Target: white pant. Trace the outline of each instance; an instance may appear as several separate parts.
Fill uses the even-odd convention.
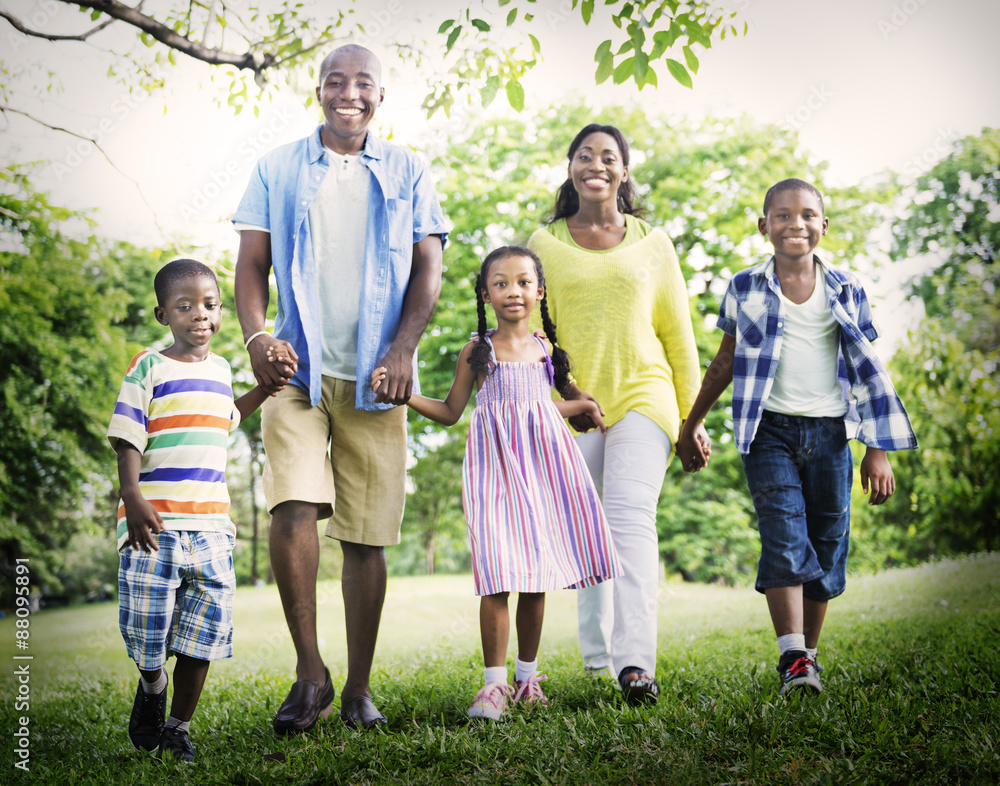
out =
[[[657,605],[660,573],[656,519],[657,504],[671,450],[670,439],[652,420],[637,412],[630,412],[602,435],[598,430],[579,435],[576,439],[601,497],[622,569],[621,577],[578,591],[579,640],[585,666],[594,669],[608,668],[616,677],[625,667],[636,666],[655,677],[657,629]]]

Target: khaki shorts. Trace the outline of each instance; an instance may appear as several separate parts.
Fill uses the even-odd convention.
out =
[[[262,409],[262,436],[267,458],[262,480],[269,511],[287,500],[315,503],[319,506],[319,518],[330,518],[325,534],[329,537],[348,542],[377,546],[398,544],[405,497],[406,465],[406,407],[400,406],[388,410],[368,411],[355,409],[356,382],[324,376],[322,382],[322,399],[316,407],[310,406],[309,394],[295,385],[289,385],[275,397],[268,398]]]

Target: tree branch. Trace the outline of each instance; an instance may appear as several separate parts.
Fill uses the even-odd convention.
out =
[[[27,36],[40,38],[51,41],[86,41],[89,37],[102,30],[114,22],[114,17],[105,21],[88,31],[80,34],[72,35],[61,35],[45,33],[27,28],[20,20],[5,10],[0,9],[0,17],[5,19],[18,31]]]
[[[237,54],[206,46],[177,33],[169,27],[138,10],[115,0],[59,0],[66,4],[97,10],[140,30],[170,48],[183,53],[193,58],[212,65],[229,65],[259,73],[273,64],[273,58],[268,54],[255,58],[252,52]]]
[[[60,126],[50,124],[24,111],[0,103],[0,114],[11,112],[22,116],[42,126],[51,130],[64,133],[90,143],[98,150],[110,166],[122,176],[134,185],[140,197],[150,211],[154,223],[163,237],[167,236],[160,224],[155,210],[149,202],[138,182],[118,167],[111,159],[106,152],[95,139],[78,133]]]

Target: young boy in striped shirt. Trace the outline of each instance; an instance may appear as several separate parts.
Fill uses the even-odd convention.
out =
[[[209,350],[210,340],[220,328],[222,307],[218,282],[212,270],[196,260],[182,259],[169,262],[155,275],[156,320],[171,329],[173,344],[160,351],[145,349],[130,361],[107,435],[116,452],[121,496],[118,515],[120,626],[129,654],[141,672],[127,732],[134,747],[162,756],[165,750],[185,762],[195,756],[188,729],[208,672],[209,662],[232,656],[232,611],[235,583],[232,553],[236,531],[228,515],[229,499],[225,478],[229,434],[273,392],[257,386],[234,402],[229,363]],[[177,657],[170,717],[165,720],[167,690],[166,659],[172,653]]]
[[[872,505],[883,504],[896,488],[886,450],[914,449],[917,443],[906,412],[870,342],[878,336],[865,292],[852,273],[827,266],[814,253],[828,227],[822,197],[814,186],[797,178],[779,182],[768,191],[757,229],[773,244],[773,257],[733,275],[721,305],[718,326],[726,333],[678,439],[678,452],[685,470],[698,471],[708,462],[694,441],[694,430],[729,384],[733,384],[732,415],[736,440],[757,514],[762,547],[755,588],[766,597],[779,648],[780,695],[794,689],[822,690],[816,653],[828,602],[845,590],[854,461],[847,440],[857,438],[868,447],[860,466],[860,482]]]

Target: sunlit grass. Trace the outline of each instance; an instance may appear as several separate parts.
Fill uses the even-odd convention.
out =
[[[499,783],[991,783],[1000,779],[997,679],[1000,669],[1000,555],[991,554],[851,579],[846,594],[832,603],[821,648],[825,693],[778,699],[773,635],[762,597],[751,590],[677,583],[661,584],[658,677],[664,692],[655,710],[622,707],[613,681],[584,678],[575,641],[575,596],[571,591],[549,594],[541,657],[550,705],[541,712],[515,712],[506,725],[469,723],[464,712],[481,679],[477,601],[470,576],[392,579],[382,623],[373,689],[391,724],[386,731],[360,735],[345,728],[334,715],[306,736],[279,739],[270,729],[270,719],[290,684],[294,658],[275,588],[240,588],[236,608],[236,658],[215,665],[191,728],[199,759],[185,767],[157,767],[132,752],[124,732],[136,679],[121,642],[114,603],[46,612],[30,619],[32,781],[64,783]],[[339,689],[346,665],[339,583],[320,584],[320,631],[324,653]],[[14,620],[0,620],[0,658],[14,664]],[[16,689],[9,667],[0,679],[5,698]],[[14,729],[12,702],[4,701],[5,728]]]

